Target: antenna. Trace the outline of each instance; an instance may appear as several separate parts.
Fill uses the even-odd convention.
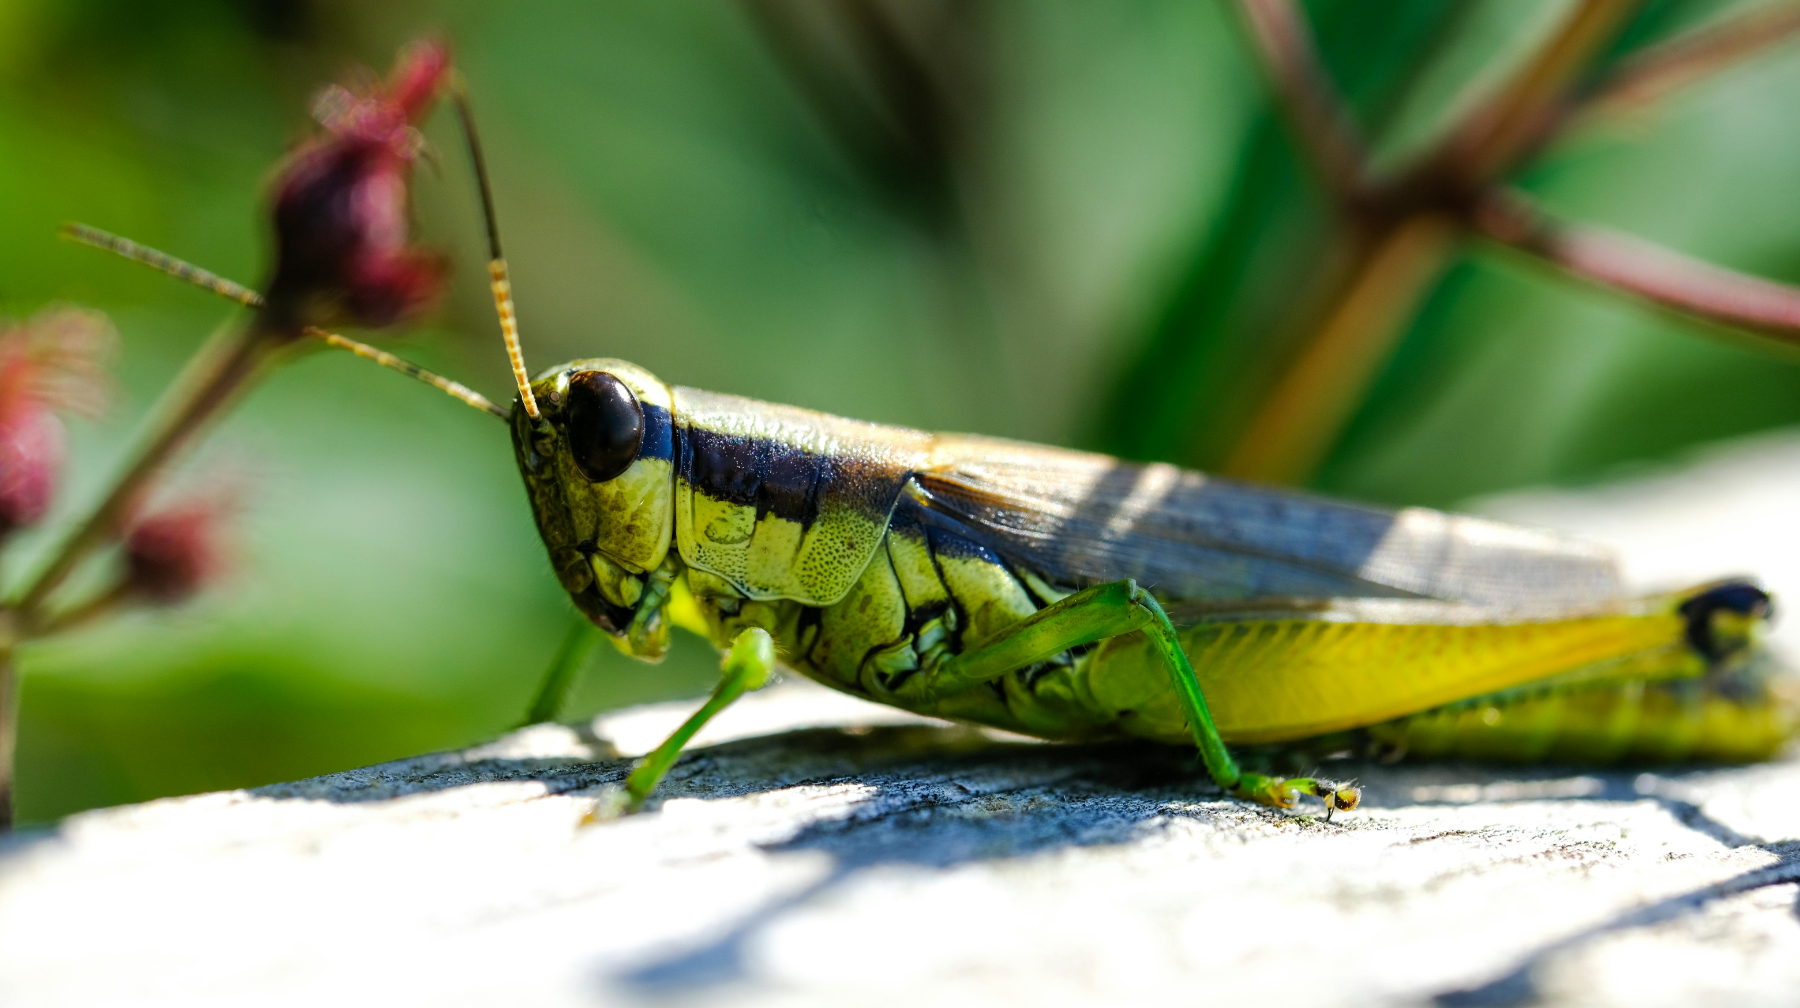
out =
[[[260,308],[265,301],[258,292],[140,243],[80,223],[68,223],[62,229],[63,236],[74,241],[111,252],[185,281],[249,308]],[[470,388],[380,349],[309,325],[302,331],[328,345],[341,349],[418,380],[503,420],[509,419],[506,411]]]
[[[507,265],[501,250],[495,209],[486,165],[468,96],[467,88],[459,74],[452,74],[449,87],[464,133],[479,187],[490,256],[489,265],[490,285],[505,345],[522,403],[528,415],[535,421],[540,419],[540,411],[531,389],[522,354]]]
[[[122,257],[148,266],[250,308],[261,308],[264,299],[255,291],[162,252],[131,240],[78,222],[63,224],[61,231],[65,238],[114,253]]]

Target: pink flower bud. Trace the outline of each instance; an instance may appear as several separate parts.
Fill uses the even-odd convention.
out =
[[[0,535],[37,523],[48,510],[61,474],[66,452],[64,432],[56,411],[97,414],[110,396],[110,385],[101,366],[113,343],[110,322],[98,312],[68,307],[47,308],[27,323],[0,330]]]
[[[218,578],[229,566],[224,536],[229,515],[236,510],[235,494],[226,499],[199,497],[184,500],[135,521],[126,535],[125,550],[128,586],[138,595],[158,604],[171,604],[185,600]]]
[[[0,535],[37,524],[47,512],[60,477],[65,455],[65,443],[61,423],[48,408],[27,404],[0,410]]]
[[[327,132],[296,150],[276,176],[273,199],[277,263],[267,290],[266,318],[273,330],[290,334],[305,325],[383,327],[411,315],[436,298],[447,266],[442,257],[409,244],[407,198],[411,167],[423,143],[413,124],[430,108],[449,69],[448,51],[441,45],[420,42],[403,52],[387,85],[361,95],[337,86],[322,92],[314,108]]]

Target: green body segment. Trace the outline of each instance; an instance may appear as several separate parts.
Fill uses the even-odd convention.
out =
[[[1626,680],[1604,685],[1574,686],[1480,697],[1370,727],[1360,734],[1380,748],[1425,759],[1448,758],[1526,762],[1669,764],[1694,761],[1733,763],[1767,760],[1795,736],[1797,699],[1777,671],[1751,666],[1705,677],[1674,681]]]
[[[1795,734],[1795,701],[1769,663],[1702,655],[1682,605],[1693,593],[1625,599],[1609,556],[1544,534],[1414,508],[1394,513],[1226,483],[1179,470],[1015,443],[890,428],[662,384],[623,361],[589,360],[551,370],[533,385],[549,420],[533,427],[515,410],[515,440],[538,522],[560,577],[578,605],[632,655],[660,658],[672,622],[728,648],[751,629],[769,632],[782,665],[846,693],[905,709],[1057,740],[1129,737],[1192,744],[1207,709],[1224,742],[1255,745],[1351,742],[1427,754],[1530,758],[1567,754],[1598,762],[1626,757],[1757,759]],[[571,371],[602,368],[628,385],[646,409],[646,449],[614,484],[590,484],[569,466],[555,419]],[[1155,636],[1115,600],[1093,608],[1057,604],[1104,584],[1135,593],[1129,578],[1148,587],[1172,623],[1204,700],[1183,695]],[[1064,611],[1057,651],[1029,655],[1034,616]]]
[[[1683,594],[1620,603],[1609,611],[1562,617],[1523,617],[1469,607],[1407,601],[1296,616],[1266,613],[1190,623],[1178,604],[1170,610],[1222,738],[1233,744],[1296,743],[1335,737],[1347,748],[1372,743],[1418,756],[1596,763],[1687,760],[1748,761],[1767,758],[1795,735],[1799,708],[1782,675],[1761,661],[1722,676],[1684,639]],[[978,642],[1038,611],[1027,584],[1004,566],[961,557],[931,558],[924,543],[900,531],[840,604],[819,609],[790,602],[750,603],[716,595],[693,598],[681,620],[723,645],[748,626],[771,627],[785,665],[833,688],[891,706],[1044,738],[1080,740],[1127,736],[1191,745],[1190,727],[1163,663],[1143,632],[1128,632],[946,695],[922,689],[921,671],[956,655],[955,633],[966,625],[988,631],[962,637]],[[897,552],[939,561],[914,564],[908,594],[890,559]]]

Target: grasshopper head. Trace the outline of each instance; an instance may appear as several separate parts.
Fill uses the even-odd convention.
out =
[[[629,653],[651,659],[662,657],[668,637],[662,613],[669,577],[657,577],[671,546],[673,530],[672,396],[669,388],[644,369],[616,359],[587,359],[551,368],[530,382],[540,415],[536,420],[517,402],[510,416],[516,457],[527,488],[536,522],[558,578],[579,609]]]

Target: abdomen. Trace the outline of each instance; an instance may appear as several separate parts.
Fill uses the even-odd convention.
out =
[[[1167,601],[1221,734],[1228,742],[1297,744],[1336,737],[1429,757],[1548,759],[1601,762],[1624,758],[1741,760],[1764,757],[1794,733],[1793,700],[1781,696],[1768,675],[1723,680],[1687,642],[1676,596],[1608,604],[1588,611],[1502,613],[1479,606],[1414,599],[1272,601],[1228,614]],[[725,600],[713,616],[720,641],[750,622],[772,630],[785,664],[827,685],[883,704],[1042,737],[1068,739],[1127,735],[1184,745],[1192,740],[1165,670],[1136,633],[1103,641],[936,702],[921,700],[919,687],[935,664],[991,638],[1069,591],[1011,563],[955,528],[902,502],[867,567],[846,596],[831,606]]]

